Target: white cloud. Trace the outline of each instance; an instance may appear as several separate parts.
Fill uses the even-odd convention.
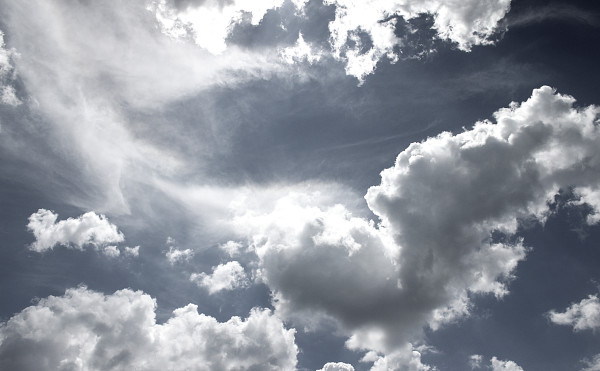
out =
[[[39,252],[47,251],[58,245],[76,248],[81,250],[87,245],[92,245],[97,248],[110,244],[124,241],[124,237],[114,224],[110,223],[104,215],[99,215],[93,212],[86,213],[76,218],[70,218],[57,222],[58,215],[50,210],[40,209],[30,216],[27,227],[34,235],[36,240],[30,245],[30,249]],[[108,248],[109,252],[106,255],[114,255],[114,249]]]
[[[407,20],[417,17],[425,12],[434,16],[434,28],[440,38],[456,43],[461,50],[469,51],[473,45],[490,44],[489,38],[493,33],[498,23],[508,11],[511,0],[498,0],[482,2],[477,0],[461,1],[447,1],[375,0],[362,1],[354,0],[326,0],[325,4],[336,5],[336,18],[330,23],[331,43],[335,57],[347,61],[346,72],[362,81],[366,75],[373,72],[378,61],[385,56],[394,61],[399,59],[394,47],[403,48],[403,42],[395,34],[396,20],[393,16],[400,16]],[[368,50],[362,50],[366,45],[361,41],[360,33],[364,33],[370,38],[372,45]]]
[[[198,274],[194,273],[190,276],[190,280],[198,285],[198,286],[206,288],[211,295],[222,290],[232,290],[238,288],[247,286],[249,282],[243,267],[236,261],[232,261],[224,264],[220,264],[213,268],[213,273],[211,274],[202,273]]]
[[[133,257],[137,257],[139,256],[139,252],[140,246],[138,245],[139,246],[131,247],[127,246],[124,248],[124,252],[125,254]]]
[[[523,368],[522,368],[514,362],[509,360],[499,360],[495,357],[494,356],[491,360],[491,365],[492,371],[523,371]]]
[[[583,371],[600,371],[600,354],[596,354],[592,359],[585,359],[581,361],[585,364],[585,367],[580,370]]]
[[[346,363],[340,362],[329,362],[324,365],[322,369],[316,370],[319,371],[354,371],[354,367],[351,365]]]
[[[165,255],[170,264],[173,265],[177,263],[185,262],[190,260],[195,253],[190,249],[181,250],[171,245]]]
[[[110,245],[103,248],[102,252],[107,256],[114,258],[118,257],[120,254],[120,250],[116,247],[118,246]]]
[[[233,316],[229,321],[220,323],[215,318],[197,313],[197,306],[192,304],[175,310],[172,317],[163,324],[157,324],[155,318],[156,303],[148,294],[127,289],[118,291],[111,295],[104,295],[82,287],[68,290],[63,297],[51,296],[18,313],[0,326],[0,368],[9,370],[26,369],[79,370],[141,370],[148,371],[171,370],[237,370],[244,369],[277,370],[295,370],[297,350],[294,340],[294,330],[286,330],[282,322],[268,310],[253,309],[245,320]]]
[[[13,106],[19,105],[23,102],[16,96],[16,92],[14,87],[10,85],[13,81],[16,73],[12,64],[13,59],[19,54],[13,49],[7,50],[5,47],[4,34],[0,29],[0,101],[5,104]]]
[[[472,369],[480,368],[483,360],[483,356],[482,355],[474,354],[469,357],[469,364]]]
[[[241,243],[234,241],[229,241],[224,244],[220,245],[219,244],[219,248],[224,251],[231,257],[233,257],[239,255],[241,250],[243,246]]]
[[[414,350],[410,344],[406,344],[403,348],[396,349],[395,351],[389,352],[385,355],[379,355],[375,352],[371,351],[366,354],[361,361],[364,362],[374,362],[371,371],[387,371],[391,370],[396,371],[425,371],[434,370],[436,369],[421,363],[421,354],[416,350]]]
[[[129,203],[150,187],[154,187],[156,179],[170,179],[192,169],[184,166],[191,157],[181,153],[183,146],[166,145],[155,130],[140,130],[145,119],[135,116],[143,112],[155,112],[176,100],[197,95],[217,85],[234,85],[241,81],[269,78],[291,68],[279,60],[276,49],[261,53],[232,48],[222,55],[215,56],[191,43],[174,42],[159,31],[153,15],[145,7],[146,1],[114,2],[110,6],[97,2],[72,3],[37,1],[4,3],[0,18],[10,39],[10,44],[22,55],[13,63],[30,97],[30,108],[44,125],[43,138],[16,136],[7,142],[7,152],[33,166],[40,166],[41,159],[51,156],[53,160],[43,170],[61,175],[43,180],[58,189],[59,197],[66,203],[82,208],[124,214],[130,212]],[[75,192],[61,192],[65,187],[56,179],[64,178],[80,185]],[[44,153],[27,141],[43,140],[54,152]],[[194,170],[201,166],[204,156],[194,156]],[[259,2],[248,2],[251,11],[258,12]],[[39,123],[35,121],[30,123],[33,133]],[[10,87],[5,93],[8,100],[12,91]],[[32,147],[24,152],[22,147]]]
[[[335,18],[329,25],[330,39],[333,56],[346,62],[346,72],[362,81],[369,74],[373,73],[378,62],[384,56],[393,61],[397,61],[399,57],[396,48],[404,52],[404,41],[396,36],[395,31],[397,21],[396,16],[409,20],[424,14],[432,14],[434,21],[433,27],[437,32],[437,36],[457,44],[459,49],[469,52],[473,45],[491,44],[490,36],[494,33],[498,23],[509,9],[510,0],[496,0],[483,3],[475,0],[463,1],[451,1],[371,0],[367,1],[345,0],[326,0],[323,4],[336,6]],[[190,1],[184,2],[186,6],[178,6],[177,2],[161,0],[153,2],[149,9],[155,14],[163,33],[175,39],[192,38],[196,44],[214,54],[224,53],[228,47],[226,40],[234,27],[245,20],[257,26],[268,10],[278,8],[283,4],[283,0],[265,0],[250,2],[245,2],[238,0],[224,1]],[[319,60],[324,51],[313,51],[300,34],[295,46],[284,48],[280,54],[283,61],[290,64],[303,60],[313,63]],[[306,1],[297,0],[293,1],[298,10],[298,16],[305,16],[304,9]],[[370,39],[368,46],[363,39],[361,33]]]
[[[595,295],[589,295],[588,298],[582,300],[578,303],[574,303],[563,312],[557,312],[553,310],[548,313],[549,319],[555,324],[572,326],[575,331],[585,330],[589,329],[594,331],[600,328],[600,299]]]
[[[212,0],[204,1],[188,1],[185,7],[179,8],[170,1],[165,0],[153,1],[149,9],[155,13],[162,30],[166,34],[176,39],[190,35],[196,44],[214,54],[221,54],[227,49],[226,40],[233,27],[243,21],[245,15],[249,15],[249,20],[252,25],[258,25],[268,10],[280,7],[284,0],[261,0],[245,1],[241,0],[219,1]]]
[[[306,61],[311,64],[315,63],[321,59],[323,52],[320,50],[313,50],[313,47],[304,40],[302,33],[300,33],[298,38],[294,46],[289,47],[285,48],[280,51],[280,55],[283,60],[284,61],[289,64],[293,64],[301,62]]]
[[[599,107],[573,108],[573,97],[557,94],[548,86],[533,91],[531,98],[521,104],[514,103],[494,114],[497,123],[486,121],[476,123],[473,128],[458,134],[445,133],[411,145],[398,156],[394,166],[383,171],[381,184],[370,188],[365,197],[370,208],[381,220],[380,224],[355,216],[343,206],[320,203],[306,193],[291,193],[270,203],[260,202],[233,205],[233,210],[247,210],[236,214],[234,227],[247,238],[259,261],[257,274],[273,291],[275,309],[282,317],[310,324],[323,317],[335,320],[349,337],[346,344],[349,348],[372,350],[382,354],[381,359],[371,357],[377,367],[397,363],[394,359],[413,359],[415,369],[424,368],[409,342],[421,339],[424,325],[433,329],[468,315],[470,306],[469,297],[474,294],[492,294],[498,297],[508,294],[507,286],[519,261],[524,260],[527,250],[521,240],[509,237],[516,233],[518,217],[534,215],[543,221],[547,214],[547,201],[562,187],[576,186],[598,189],[600,177],[600,131],[596,124]],[[508,236],[505,240],[494,240],[493,231]],[[583,201],[598,205],[583,195]]]

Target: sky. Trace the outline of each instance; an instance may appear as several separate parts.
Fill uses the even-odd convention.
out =
[[[0,370],[142,370],[483,371],[600,370],[600,105],[600,5],[590,1],[492,0],[232,0],[32,1],[0,1]]]

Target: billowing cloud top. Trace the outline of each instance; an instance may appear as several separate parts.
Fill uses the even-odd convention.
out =
[[[581,201],[599,208],[597,196],[600,165],[597,149],[600,144],[600,133],[596,124],[598,107],[573,108],[573,97],[558,94],[549,87],[534,90],[531,98],[521,104],[514,103],[494,114],[497,123],[483,121],[458,134],[445,133],[411,145],[399,155],[394,166],[383,171],[381,184],[370,188],[365,197],[370,208],[382,220],[379,224],[354,216],[342,205],[324,207],[311,203],[311,197],[295,194],[279,199],[272,209],[262,212],[255,210],[237,216],[236,227],[248,233],[249,244],[259,259],[258,275],[275,293],[274,305],[283,316],[311,324],[320,316],[334,319],[350,337],[347,344],[350,348],[375,350],[389,356],[378,360],[379,364],[392,364],[395,359],[411,359],[420,365],[405,342],[418,339],[423,325],[433,329],[469,314],[470,298],[473,294],[492,294],[500,298],[508,292],[506,285],[519,261],[526,256],[527,249],[519,239],[510,238],[516,231],[518,218],[534,216],[544,221],[548,201],[560,188],[575,186],[582,196]]]
[[[80,286],[79,288],[67,290],[64,296],[51,296],[15,315],[0,328],[0,368],[8,370],[43,369],[62,370],[141,370],[148,371],[171,370],[293,370],[296,364],[297,347],[294,342],[294,330],[286,330],[281,321],[268,310],[253,309],[246,320],[235,317],[222,323],[209,316],[198,314],[196,305],[189,305],[175,310],[172,317],[163,324],[156,323],[155,316],[156,303],[150,296],[142,292],[124,289],[107,296]]]

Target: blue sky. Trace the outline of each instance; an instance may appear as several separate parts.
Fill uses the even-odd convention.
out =
[[[600,9],[589,2],[496,0],[492,1],[212,0],[138,0],[134,1],[2,2],[0,6],[0,265],[0,368],[10,370],[450,370],[600,370],[600,305],[597,267],[600,205],[599,59]]]

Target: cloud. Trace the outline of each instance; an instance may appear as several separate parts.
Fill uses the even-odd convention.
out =
[[[103,248],[102,252],[106,255],[110,257],[116,258],[117,257],[120,255],[120,252],[117,246],[111,245]]]
[[[596,295],[589,295],[588,298],[582,300],[578,303],[574,303],[563,312],[558,312],[551,310],[548,314],[550,321],[556,324],[572,326],[574,331],[580,331],[589,329],[594,331],[600,328],[600,301]]]
[[[173,265],[177,263],[189,261],[194,254],[194,252],[190,249],[181,250],[171,245],[165,255],[170,264]]]
[[[299,63],[305,61],[311,64],[318,62],[321,58],[323,54],[323,50],[313,50],[313,47],[304,40],[302,33],[300,33],[297,40],[296,44],[290,47],[285,48],[280,51],[280,56],[286,63],[291,64]]]
[[[600,371],[600,354],[598,354],[591,358],[593,359],[585,359],[581,361],[584,363],[585,367],[580,370],[583,371]]]
[[[13,59],[19,56],[17,52],[13,49],[5,49],[4,34],[0,29],[0,101],[4,104],[15,106],[19,105],[23,102],[16,96],[15,88],[11,85],[15,78],[16,73],[13,64]]]
[[[213,268],[213,273],[211,274],[202,273],[198,274],[194,273],[190,276],[190,280],[201,287],[207,288],[210,294],[216,293],[222,290],[232,290],[238,288],[247,286],[249,283],[243,267],[236,261],[232,261],[224,264],[220,264]]]
[[[194,251],[190,249],[186,249],[182,250],[175,246],[176,242],[172,237],[168,236],[166,242],[169,246],[169,250],[165,252],[165,256],[171,265],[174,265],[178,263],[187,262],[193,257]]]
[[[499,360],[495,357],[494,356],[491,360],[491,367],[492,371],[523,371],[523,368],[522,368],[514,362],[509,360]]]
[[[394,62],[398,60],[400,54],[409,53],[410,35],[399,37],[396,31],[399,16],[406,22],[427,14],[432,16],[433,35],[456,44],[462,51],[469,51],[473,45],[484,45],[494,43],[490,38],[494,33],[499,22],[509,10],[510,0],[496,0],[483,3],[473,0],[456,3],[432,0],[427,2],[383,0],[357,1],[352,0],[326,0],[323,5],[335,7],[335,19],[329,23],[331,53],[337,59],[346,62],[346,73],[356,77],[361,81],[375,70],[377,64],[384,56]],[[193,39],[196,44],[214,54],[224,53],[228,48],[227,39],[236,25],[245,22],[257,27],[267,11],[281,7],[284,0],[265,0],[249,3],[236,0],[226,1],[185,1],[185,6],[165,0],[154,1],[149,8],[156,16],[163,33],[175,39]],[[326,51],[314,51],[300,34],[296,45],[282,49],[280,56],[284,62],[291,64],[306,60],[311,64],[319,60]],[[292,1],[298,9],[296,17],[306,17],[304,10],[307,1]],[[408,25],[408,35],[419,31],[416,25]]]
[[[376,352],[369,352],[363,357],[362,362],[374,362],[371,371],[387,371],[391,370],[398,371],[425,371],[434,370],[436,369],[421,363],[421,353],[413,349],[411,345],[407,343],[407,345],[383,356],[378,355]]]
[[[234,241],[229,241],[224,244],[220,245],[219,244],[219,248],[224,251],[231,257],[233,257],[239,255],[241,250],[243,246],[241,243]]]
[[[579,23],[587,25],[591,27],[596,27],[600,26],[600,20],[598,14],[571,4],[566,4],[550,3],[545,5],[523,10],[514,16],[508,17],[505,21],[508,27],[517,27],[554,20]]]
[[[518,263],[525,258],[527,249],[515,235],[519,218],[535,216],[543,222],[548,214],[547,203],[559,189],[571,187],[596,190],[600,175],[600,132],[597,125],[599,109],[594,106],[574,108],[575,98],[555,93],[549,86],[534,90],[528,101],[501,109],[494,114],[496,122],[482,121],[458,134],[444,133],[411,145],[398,156],[394,166],[381,172],[381,184],[370,188],[365,197],[369,207],[379,219],[378,223],[354,216],[345,206],[319,203],[307,193],[291,193],[271,203],[236,204],[233,210],[239,210],[234,219],[235,228],[247,237],[250,248],[258,257],[257,276],[271,288],[277,313],[294,321],[314,324],[320,318],[333,319],[349,338],[346,344],[350,349],[372,350],[381,355],[381,360],[370,357],[377,365],[399,363],[395,359],[412,359],[416,369],[424,368],[410,344],[422,338],[422,329],[427,326],[434,329],[469,315],[472,295],[491,294],[500,298],[508,293],[507,283],[511,280]],[[582,195],[583,200],[598,209],[596,200]]]
[[[354,371],[354,367],[351,365],[346,363],[340,362],[329,362],[324,365],[322,369],[316,371]]]
[[[131,247],[126,246],[124,249],[125,254],[133,257],[137,257],[139,256],[139,252],[140,246],[138,245],[139,246]]]
[[[70,218],[57,222],[58,215],[52,211],[44,209],[40,209],[29,217],[28,230],[34,234],[36,240],[30,245],[30,249],[38,252],[42,252],[53,249],[56,245],[60,245],[81,250],[87,245],[91,245],[97,248],[104,248],[104,252],[108,255],[118,255],[118,249],[115,253],[116,246],[106,246],[106,245],[125,241],[124,237],[114,224],[110,223],[104,215],[99,215],[92,211],[84,214],[76,218]]]
[[[469,357],[469,364],[472,370],[473,369],[480,368],[483,360],[483,356],[482,355],[474,354]]]
[[[3,3],[0,18],[12,46],[22,56],[12,61],[29,96],[27,108],[34,119],[15,123],[27,128],[27,136],[16,130],[12,138],[5,137],[6,151],[19,160],[39,171],[59,174],[45,179],[65,203],[86,209],[123,214],[131,212],[129,202],[154,186],[157,179],[174,179],[186,172],[195,174],[205,158],[201,155],[188,156],[181,141],[164,143],[165,137],[185,138],[180,120],[160,127],[162,116],[154,114],[175,101],[195,96],[217,86],[232,86],[241,82],[270,78],[291,68],[278,60],[277,50],[261,53],[232,48],[222,55],[216,56],[190,43],[173,41],[158,30],[155,16],[145,8],[146,1],[112,2],[108,5],[95,2],[53,3],[42,1]],[[194,139],[211,146],[213,137],[200,135]],[[67,186],[59,182],[67,178],[71,192],[64,192]],[[153,115],[159,122],[149,123],[146,115]],[[6,57],[6,48],[0,58]]]
[[[283,0],[259,0],[250,2],[238,0],[220,1],[185,1],[186,7],[180,7],[182,1],[177,1],[173,4],[166,0],[153,1],[148,9],[154,12],[163,32],[173,38],[185,38],[190,34],[196,44],[214,54],[222,54],[227,48],[226,40],[233,27],[246,19],[254,26],[258,25],[268,10],[278,8],[283,4]]]
[[[133,370],[157,371],[162,370],[291,370],[295,369],[297,350],[294,340],[294,330],[286,330],[282,322],[267,309],[252,309],[247,319],[233,317],[226,322],[217,322],[215,318],[197,313],[197,306],[192,304],[175,310],[171,318],[163,324],[155,323],[156,302],[144,292],[125,289],[106,295],[80,287],[67,290],[64,296],[46,298],[18,313],[0,326],[0,368],[14,370],[37,369],[68,370]]]
[[[509,10],[510,0],[498,0],[482,2],[476,0],[462,1],[416,1],[374,0],[366,1],[344,0],[327,0],[323,3],[336,6],[335,19],[329,25],[331,44],[335,57],[346,61],[346,72],[362,81],[368,75],[373,72],[379,60],[385,56],[392,61],[398,60],[398,49],[402,53],[404,41],[395,34],[398,17],[408,20],[418,17],[425,13],[433,15],[434,22],[433,26],[439,37],[457,44],[458,48],[464,51],[470,51],[473,45],[483,45],[493,43],[490,39],[494,32],[498,23]],[[365,36],[369,42],[365,43]]]

